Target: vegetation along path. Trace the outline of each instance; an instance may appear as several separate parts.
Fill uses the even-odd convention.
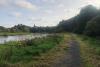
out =
[[[62,58],[64,59],[55,64],[54,65],[53,67],[81,67],[81,63],[80,52],[79,44],[75,39],[71,39],[69,42],[68,47],[69,45],[68,52],[66,52],[66,57]]]

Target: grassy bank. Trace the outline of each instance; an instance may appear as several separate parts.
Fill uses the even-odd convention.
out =
[[[0,36],[10,36],[19,35],[23,35],[32,34],[30,33],[22,33],[24,32],[16,33],[10,33],[6,32],[8,33],[4,32],[6,33],[0,33]]]
[[[63,37],[64,36],[58,35],[52,35],[45,37],[41,38],[37,38],[30,40],[21,41],[15,42],[9,42],[5,44],[1,45],[0,46],[0,67],[26,67],[24,66],[29,67],[33,67],[30,65],[33,65],[37,63],[39,61],[37,61],[39,57],[47,53],[52,49],[59,45],[60,43],[61,41],[62,43]]]
[[[100,67],[100,40],[95,38],[84,36],[78,36],[76,37],[80,44],[81,54],[81,56],[83,60],[83,67]]]

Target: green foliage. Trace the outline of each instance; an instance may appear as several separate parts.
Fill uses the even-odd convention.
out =
[[[30,32],[31,27],[25,25],[19,24],[17,25],[16,25],[8,30],[10,31],[8,32]]]
[[[0,32],[6,32],[8,30],[4,27],[0,26]]]
[[[80,49],[82,61],[83,67],[99,67],[100,59],[100,40],[94,37],[91,37],[82,35],[78,35],[77,40],[79,41],[80,45]]]
[[[84,42],[89,44],[86,45],[93,49],[95,54],[100,55],[100,40],[96,38],[85,36],[81,36],[82,41],[84,41]]]
[[[62,39],[62,36],[58,35],[52,35],[45,37],[41,38],[37,38],[30,40],[21,41],[15,42],[9,42],[5,44],[1,45],[0,46],[0,64],[4,64],[5,62],[10,63],[25,62],[23,63],[28,62],[30,61],[33,60],[35,61],[33,58],[37,56],[39,56],[43,53],[45,53],[49,51],[49,50],[53,48],[57,45],[59,44]]]
[[[70,19],[61,21],[58,25],[57,28],[59,32],[66,32],[64,31],[68,32],[72,32],[80,34],[83,34],[84,31],[87,33],[85,34],[90,34],[90,33],[95,35],[93,36],[97,35],[97,36],[100,35],[99,32],[100,34],[100,30],[98,30],[100,26],[99,24],[100,24],[98,20],[99,20],[100,18],[100,17],[98,19],[97,17],[97,22],[95,19],[93,22],[93,18],[94,18],[99,14],[100,15],[99,10],[98,10],[94,7],[91,5],[89,5],[81,9],[80,13],[76,16]],[[92,31],[96,31],[96,34],[95,34],[90,30],[95,29]],[[88,23],[90,21],[93,23]],[[96,23],[94,22],[96,21]],[[98,35],[97,34],[98,32]],[[85,30],[86,29],[86,31]]]
[[[92,36],[100,36],[100,16],[98,16],[93,19],[94,20],[89,21],[84,32],[86,34]]]

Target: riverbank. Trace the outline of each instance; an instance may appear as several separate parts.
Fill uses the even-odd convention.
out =
[[[41,37],[45,37],[50,34],[41,34],[37,33],[39,34],[34,33],[30,33],[28,34],[16,35],[10,36],[12,35],[8,36],[0,36],[0,44],[3,44],[10,41],[21,41],[29,39],[39,38]]]
[[[52,35],[45,37],[41,38],[37,38],[30,40],[21,41],[15,42],[17,41],[13,42],[9,42],[2,45],[0,45],[0,67],[13,67],[11,66],[18,67],[26,67],[24,66],[28,67],[31,67],[31,65],[36,64],[37,60],[39,62],[38,58],[43,55],[46,54],[51,50],[60,44],[61,41],[62,43],[63,37],[62,35]]]
[[[81,57],[83,61],[82,64],[83,62],[83,67],[100,67],[100,40],[95,38],[90,37],[81,35],[77,35],[76,37],[78,42],[80,43],[80,47]]]

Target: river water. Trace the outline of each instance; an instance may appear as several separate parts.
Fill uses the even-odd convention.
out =
[[[33,39],[37,37],[38,38],[47,36],[47,34],[32,34],[30,35],[21,35],[9,36],[0,36],[0,44],[4,44],[5,42],[14,41],[19,41],[29,39]]]

